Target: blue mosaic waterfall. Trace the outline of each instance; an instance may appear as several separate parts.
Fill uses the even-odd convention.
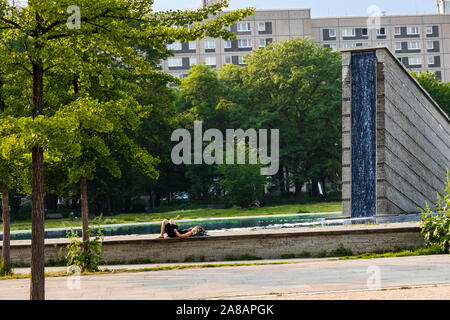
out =
[[[351,162],[352,193],[351,214],[352,218],[367,217],[371,217],[375,215],[376,209],[376,56],[375,52],[353,52],[351,62],[352,78],[351,131]]]

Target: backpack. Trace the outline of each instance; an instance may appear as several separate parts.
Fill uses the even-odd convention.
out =
[[[198,228],[197,227],[197,232],[192,235],[193,236],[210,236],[206,233],[208,232],[201,226],[197,226]]]

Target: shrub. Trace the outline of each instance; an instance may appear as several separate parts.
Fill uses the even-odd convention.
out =
[[[27,220],[31,220],[32,205],[29,201],[28,203],[23,204],[18,211],[12,214],[11,219],[11,220],[22,221]]]
[[[235,165],[219,165],[219,172],[224,176],[220,182],[220,183],[226,192],[226,197],[230,205],[237,205],[241,207],[247,207],[255,200],[260,199],[266,183],[266,178],[260,174],[260,165],[253,165],[249,164],[241,165],[237,164]]]
[[[421,233],[424,238],[426,247],[430,247],[437,244],[441,249],[443,253],[449,253],[450,245],[450,214],[449,210],[450,200],[450,170],[447,168],[447,181],[445,191],[446,194],[442,200],[441,196],[437,193],[436,213],[432,212],[427,202],[425,209],[420,208],[421,212],[421,221],[420,219]]]
[[[300,258],[309,258],[311,257],[311,253],[310,253],[306,251],[302,251],[298,256]]]
[[[0,260],[0,277],[5,276],[13,275],[12,274],[12,270],[10,266],[8,268],[5,264],[3,260]]]
[[[280,259],[291,259],[295,258],[295,254],[291,253],[286,253],[288,254],[282,254],[280,257]]]
[[[335,257],[339,257],[352,256],[352,254],[353,254],[351,250],[346,248],[341,244],[336,248],[336,249],[332,251],[330,255]]]
[[[322,258],[327,256],[327,251],[325,250],[321,250],[321,251],[313,256],[315,258]]]
[[[88,230],[89,235],[89,239],[85,245],[82,240],[72,229],[67,234],[68,239],[69,237],[70,242],[67,247],[68,251],[66,258],[68,260],[67,265],[72,266],[74,265],[80,268],[81,272],[89,271],[90,272],[94,272],[98,271],[98,266],[101,260],[102,243],[103,239],[102,233],[99,227],[97,234],[95,238],[91,239],[91,230]]]
[[[147,204],[145,200],[139,199],[135,199],[134,201],[133,199],[131,203],[132,209],[131,211],[134,213],[142,213],[146,211],[146,208]]]

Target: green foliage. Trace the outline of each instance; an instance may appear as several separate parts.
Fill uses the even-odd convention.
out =
[[[154,1],[112,0],[91,1],[80,0],[75,3],[68,0],[52,1],[48,0],[30,1],[22,8],[12,6],[10,2],[2,0],[0,4],[0,61],[0,109],[8,108],[0,118],[0,181],[5,182],[11,164],[17,167],[20,160],[28,155],[34,146],[44,147],[44,158],[50,168],[68,173],[68,179],[55,179],[51,181],[62,185],[78,181],[79,176],[92,179],[99,167],[103,167],[112,175],[119,177],[126,161],[136,168],[153,183],[158,177],[158,152],[151,153],[139,144],[134,133],[145,118],[151,114],[152,103],[156,106],[153,110],[168,104],[161,104],[160,94],[170,81],[178,84],[178,80],[160,70],[159,61],[172,54],[165,45],[176,40],[183,42],[201,39],[206,36],[228,39],[234,39],[236,35],[222,28],[253,14],[253,8],[223,12],[224,8],[228,7],[228,1],[222,1],[202,9],[155,12],[153,8]],[[66,9],[74,4],[79,7],[81,14],[80,28],[70,28],[67,23],[69,16]],[[32,108],[43,107],[44,115],[32,120]],[[157,136],[158,122],[143,136]],[[52,190],[70,192],[66,186],[46,186]],[[152,101],[147,101],[145,92],[152,92]],[[7,162],[3,171],[3,157]],[[31,90],[38,87],[44,90]],[[153,114],[165,114],[158,111]]]
[[[223,177],[220,182],[226,192],[226,196],[229,202],[234,205],[238,205],[242,207],[247,207],[255,200],[261,199],[267,177],[261,175],[259,165],[244,164],[240,165],[237,164],[233,165],[225,165],[219,165],[219,170]]]
[[[436,245],[433,245],[429,247],[411,248],[409,249],[401,248],[394,250],[377,250],[373,252],[365,253],[361,253],[355,256],[351,257],[347,256],[343,259],[373,259],[377,258],[396,257],[412,256],[425,255],[442,254],[442,251],[440,247]]]
[[[67,264],[69,266],[76,266],[80,268],[81,272],[95,272],[99,270],[98,267],[101,260],[102,244],[103,238],[102,233],[99,227],[95,238],[91,239],[91,231],[88,229],[89,239],[85,244],[78,236],[76,232],[71,229],[67,232],[67,236],[70,241],[67,247],[68,251],[66,259],[68,259]]]
[[[330,256],[337,257],[353,256],[351,255],[353,254],[351,250],[346,248],[341,244],[335,249],[336,250],[331,251]]]
[[[32,219],[31,218],[32,205],[31,202],[26,202],[28,203],[23,204],[16,213],[12,214],[12,220],[20,221],[24,221]]]
[[[314,255],[312,256],[315,258],[322,258],[327,257],[327,251],[325,250],[321,250],[321,251]]]
[[[428,248],[437,244],[444,253],[449,253],[450,247],[450,210],[449,212],[450,204],[450,170],[447,168],[447,181],[445,189],[445,194],[443,198],[437,192],[437,202],[435,206],[435,212],[432,211],[427,202],[426,203],[426,209],[419,208],[422,212],[420,224],[421,228],[421,234],[424,236],[425,244]]]
[[[450,118],[450,82],[442,82],[436,78],[435,73],[431,73],[428,69],[424,72],[417,73],[412,72],[413,75],[431,96],[447,114]]]
[[[8,266],[8,268],[2,259],[0,259],[0,277],[8,276],[12,276],[13,274],[11,266]]]
[[[339,54],[314,43],[311,39],[295,38],[254,51],[246,57],[247,66],[226,65],[217,73],[207,66],[198,65],[191,69],[188,77],[182,79],[177,104],[178,110],[182,112],[187,126],[195,120],[202,120],[204,130],[215,128],[222,130],[229,128],[280,129],[280,169],[287,171],[286,179],[278,175],[272,177],[270,182],[277,189],[283,182],[290,186],[294,185],[298,191],[306,181],[338,181],[341,173],[341,117],[337,115],[341,114],[341,59]],[[198,174],[190,174],[193,179],[197,179],[196,190],[203,188],[202,195],[216,189],[210,187],[223,175],[222,169],[208,174],[198,166]],[[244,168],[236,169],[245,172]],[[244,192],[250,188],[243,188]]]
[[[341,159],[340,145],[341,127],[341,69],[341,59],[339,54],[314,43],[312,39],[305,39],[295,38],[277,44],[273,43],[247,57],[247,71],[242,78],[244,87],[249,91],[254,108],[250,106],[248,112],[254,111],[258,116],[258,121],[262,127],[280,128],[280,162],[282,167],[286,167],[289,172],[288,184],[294,185],[299,193],[302,184],[310,180],[322,181],[325,177],[333,181],[340,175]]]
[[[146,211],[146,201],[141,199],[134,199],[136,200],[132,200],[132,205],[131,203],[132,209],[132,211],[136,213],[141,213]]]
[[[280,259],[291,259],[295,258],[295,254],[291,253],[285,253],[287,254],[282,254],[280,257]]]
[[[310,253],[306,251],[302,251],[298,256],[300,258],[309,258],[311,257],[311,253]]]
[[[246,253],[237,257],[231,254],[226,255],[224,259],[226,261],[243,261],[248,260],[246,261],[253,260],[260,260],[263,258],[250,254]]]

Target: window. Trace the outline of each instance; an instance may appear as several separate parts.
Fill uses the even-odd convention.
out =
[[[189,50],[195,50],[196,48],[196,41],[189,41]]]
[[[230,31],[231,31],[231,26],[224,26],[223,29]]]
[[[247,48],[252,47],[252,43],[251,39],[239,39],[238,42],[238,47],[241,48]]]
[[[401,35],[401,27],[394,27],[394,34],[397,35]]]
[[[232,42],[229,40],[225,40],[224,43],[224,48],[231,48],[232,46]]]
[[[238,23],[237,26],[237,31],[240,32],[244,32],[251,31],[251,28],[250,23]]]
[[[182,50],[182,46],[180,42],[179,41],[175,41],[174,43],[167,45],[167,48],[170,50]]]
[[[377,36],[382,36],[386,35],[386,30],[383,26],[383,28],[377,28]]]
[[[336,37],[336,29],[329,29],[329,37],[334,38]]]
[[[260,38],[259,41],[259,47],[265,47],[267,44],[267,42],[265,38]]]
[[[230,64],[232,61],[231,57],[229,56],[225,56],[224,63],[225,64]]]
[[[427,41],[427,49],[429,50],[433,50],[434,48],[434,42],[432,41]]]
[[[402,50],[402,43],[400,42],[396,42],[395,45],[395,50],[398,51]]]
[[[410,35],[415,35],[419,34],[419,27],[417,26],[410,26],[412,27],[407,27],[407,34]]]
[[[409,60],[409,65],[420,65],[422,64],[422,60],[421,57],[410,57]]]
[[[332,51],[335,52],[337,51],[337,45],[335,44],[330,44],[331,45],[329,45],[331,49],[332,47]]]
[[[428,59],[428,63],[429,67],[430,65],[434,65],[435,63],[435,57],[433,56],[429,56]]]
[[[196,57],[191,57],[190,56],[189,61],[190,66],[196,65],[197,64],[197,60]]]
[[[363,36],[368,36],[368,29],[366,28],[362,28],[361,31]]]
[[[386,42],[379,42],[378,41],[377,46],[382,47],[386,47]]]
[[[356,47],[356,43],[344,43],[344,48],[352,48]]]
[[[181,67],[182,65],[182,58],[169,58],[168,61],[168,66],[171,67]]]
[[[205,40],[205,49],[215,49],[215,40]]]
[[[356,28],[345,28],[342,30],[343,36],[344,37],[355,37],[356,34],[355,29]]]
[[[426,29],[426,34],[428,35],[432,35],[433,33],[433,27],[431,26],[427,26]]]
[[[238,59],[238,63],[241,64],[246,64],[244,60],[244,57],[243,56],[239,56]]]
[[[264,32],[265,30],[266,32],[265,22],[259,22],[258,25],[258,31]]]
[[[421,49],[420,42],[418,41],[411,41],[409,42],[408,43],[408,50],[419,50]]]
[[[367,42],[365,42],[360,45],[363,47],[368,47],[369,45],[369,43]]]
[[[205,61],[206,65],[213,66],[217,65],[216,64],[216,57],[214,56],[207,56],[206,58],[205,56]]]

